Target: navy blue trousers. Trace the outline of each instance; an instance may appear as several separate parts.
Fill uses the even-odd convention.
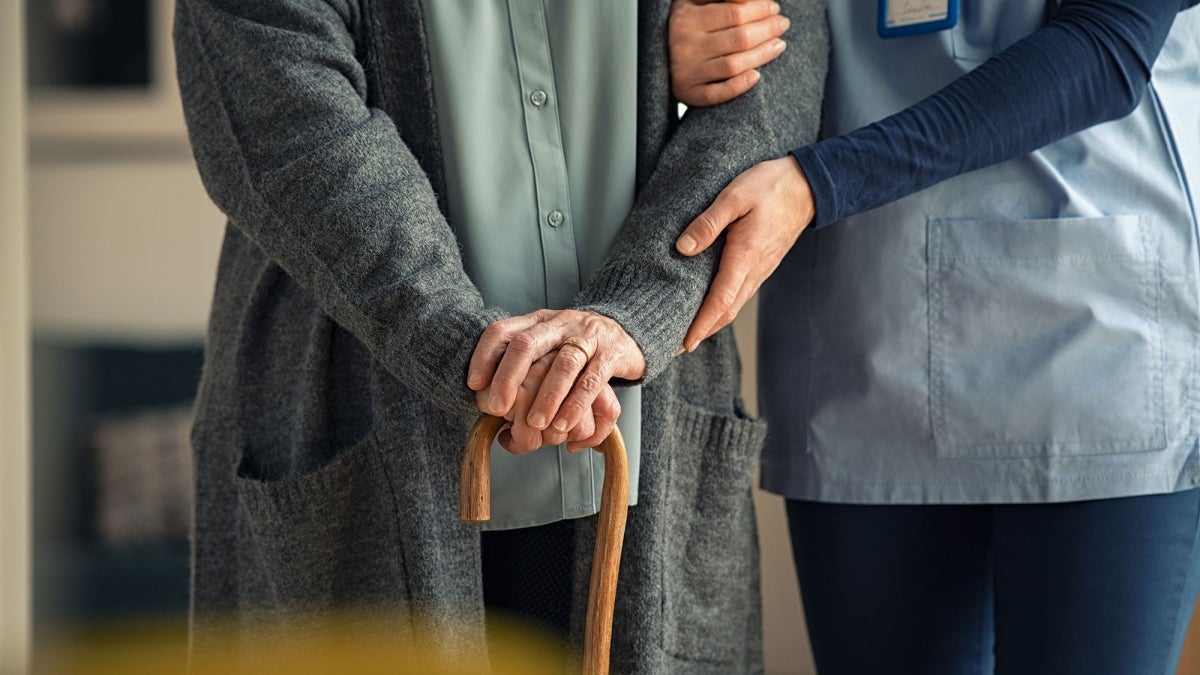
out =
[[[1200,493],[1199,489],[1172,494],[1058,504],[958,506],[875,506],[830,504],[788,500],[787,509],[793,549],[816,666],[820,675],[985,675],[1174,675],[1191,612],[1200,591]]]

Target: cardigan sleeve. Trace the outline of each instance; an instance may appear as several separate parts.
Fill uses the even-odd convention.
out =
[[[177,0],[175,32],[178,71],[189,135],[202,180],[215,203],[264,253],[314,296],[321,308],[360,340],[394,376],[450,411],[473,412],[473,395],[465,385],[466,367],[475,344],[486,326],[504,313],[487,307],[463,268],[455,237],[440,211],[429,180],[385,113],[367,105],[367,79],[357,57],[352,28],[359,19],[355,3],[343,0]]]
[[[814,141],[818,130],[828,51],[828,34],[824,0],[782,0],[783,13],[791,19],[791,27],[785,37],[790,47],[776,60],[761,69],[762,80],[746,94],[722,105],[689,109],[663,149],[639,196],[606,263],[589,279],[574,301],[574,306],[604,314],[617,320],[641,347],[646,361],[645,381],[665,371],[678,348],[715,275],[723,242],[690,259],[675,252],[674,242],[683,229],[712,202],[720,191],[738,174],[758,162],[779,157],[785,149]],[[641,26],[642,30],[665,32],[665,26]],[[666,41],[660,38],[664,62]],[[662,99],[669,100],[669,91],[661,91]]]
[[[1197,4],[1197,0],[1063,0],[1059,9],[1044,26],[919,103],[869,126],[791,151],[811,184],[816,210],[813,227],[818,228],[906,196],[954,176],[1020,156],[1085,128],[1128,115],[1142,101],[1153,65],[1178,12]]]

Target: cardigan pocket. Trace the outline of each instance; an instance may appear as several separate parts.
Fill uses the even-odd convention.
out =
[[[380,452],[372,432],[336,456],[331,462],[312,472],[280,480],[262,481],[239,471],[236,487],[243,532],[248,533],[253,566],[261,573],[257,582],[266,586],[246,593],[267,609],[354,610],[381,609],[391,612],[405,611],[403,563],[395,504],[381,464]]]
[[[930,221],[928,228],[929,355],[931,420],[937,453],[944,457],[1028,457],[1143,452],[1164,447],[1163,340],[1159,311],[1161,277],[1152,230],[1146,217],[1126,216],[1016,221]]]
[[[679,400],[672,405],[673,430],[678,442],[669,467],[668,524],[664,549],[663,648],[675,658],[714,667],[713,672],[734,673],[750,660],[747,654],[760,622],[757,537],[752,497],[752,472],[765,437],[765,422],[749,418],[738,404],[735,416],[720,415]]]

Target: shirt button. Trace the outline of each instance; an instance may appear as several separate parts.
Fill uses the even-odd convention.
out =
[[[555,227],[559,227],[564,221],[564,214],[558,210],[553,210],[547,214],[547,220],[550,226]]]
[[[541,107],[548,101],[548,94],[543,89],[536,89],[530,95],[530,102],[536,107]]]

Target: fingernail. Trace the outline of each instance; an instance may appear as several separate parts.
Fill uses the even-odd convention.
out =
[[[537,429],[544,429],[546,425],[545,415],[541,413],[535,413],[528,419],[530,426],[531,426]]]
[[[503,412],[502,407],[502,401],[500,400],[500,396],[498,392],[494,392],[489,395],[488,402],[489,412],[496,414]]]
[[[788,30],[789,29],[791,25],[791,20],[786,17],[783,18],[784,31]]]
[[[682,234],[677,241],[677,247],[680,252],[684,254],[691,254],[696,248],[697,244],[694,238],[686,234]]]
[[[684,344],[686,351],[690,353],[693,352],[698,345],[698,343],[694,341],[690,342]]]
[[[781,52],[785,50],[787,46],[786,41],[782,40],[777,40],[773,48],[777,52]]]
[[[677,357],[681,355],[687,351],[682,347],[675,352],[674,357]]]
[[[482,382],[482,376],[475,372],[471,372],[468,377],[468,386],[473,388],[479,386]]]
[[[777,14],[781,11],[781,7],[779,3],[775,2],[776,3],[772,3],[771,10],[771,14]]]
[[[565,432],[567,429],[567,423],[565,419],[560,419],[555,422],[553,426],[556,431],[561,432]]]
[[[761,73],[757,70],[752,70],[750,77],[751,81],[751,85],[757,84],[761,79]]]

